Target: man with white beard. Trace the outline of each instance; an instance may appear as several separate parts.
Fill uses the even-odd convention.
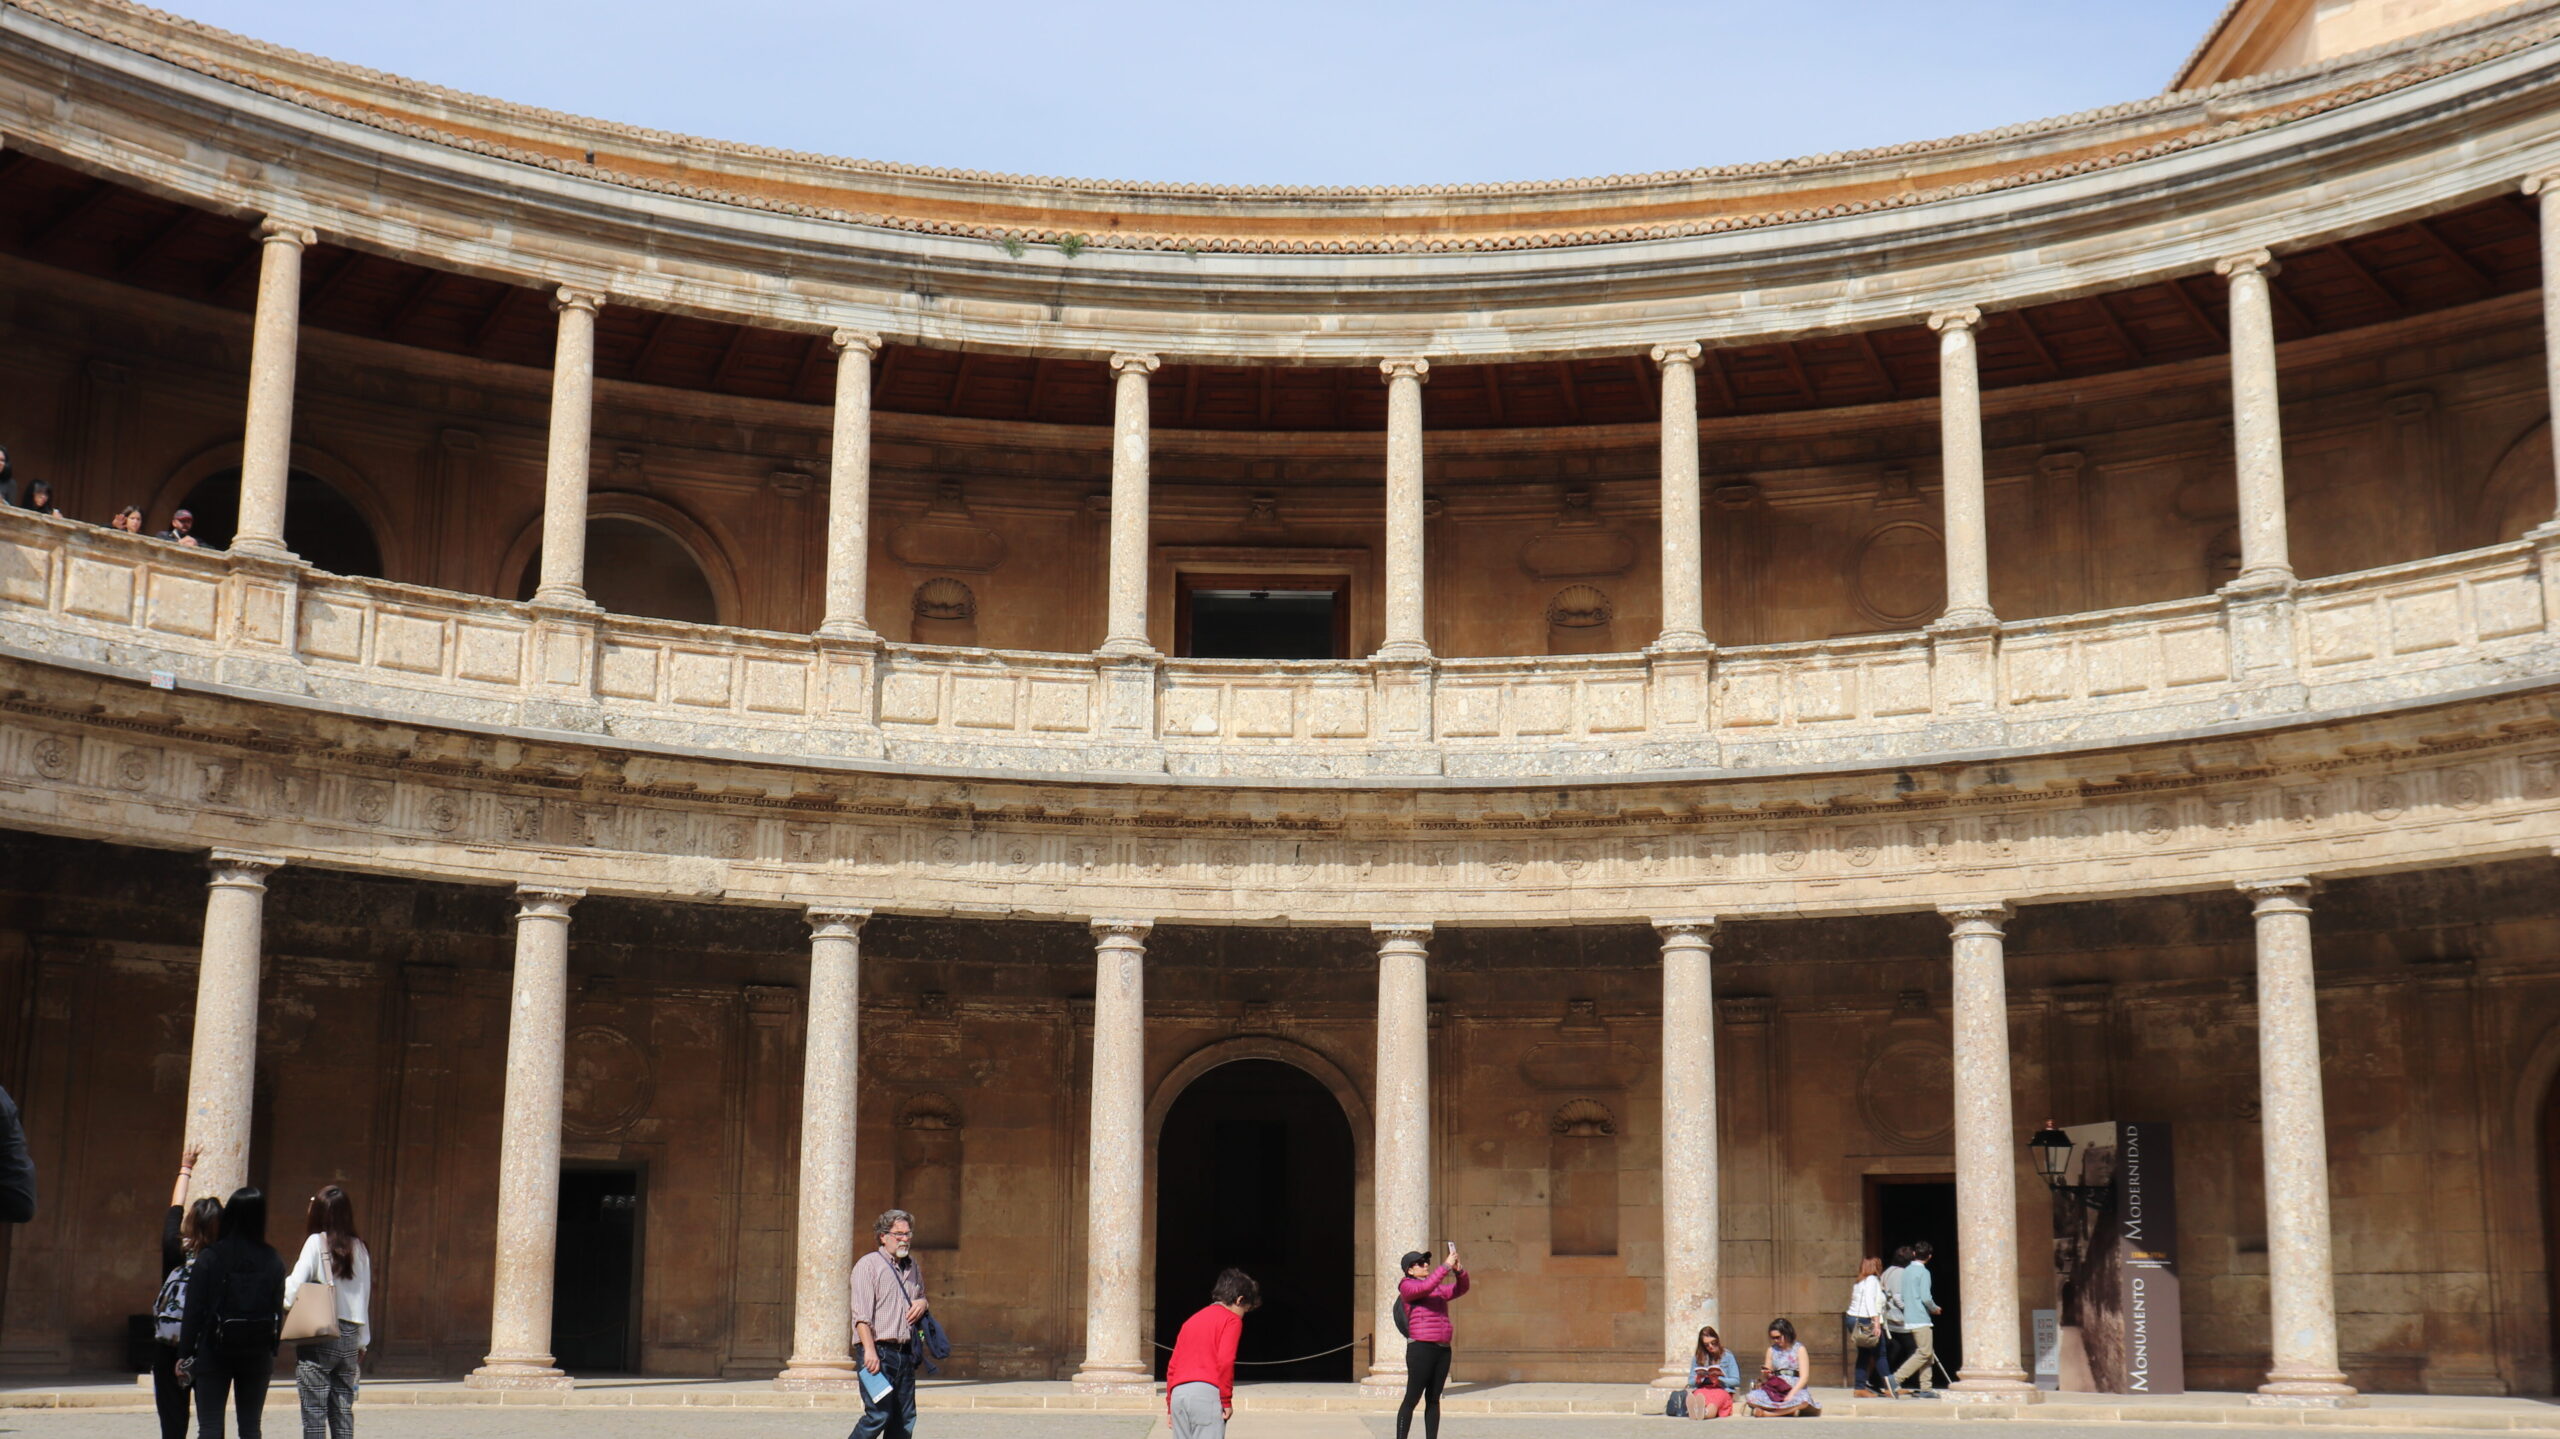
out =
[[[861,1347],[864,1375],[885,1378],[887,1385],[876,1388],[866,1377],[866,1409],[852,1432],[852,1439],[913,1439],[916,1420],[917,1325],[929,1308],[918,1261],[913,1257],[914,1219],[906,1210],[890,1209],[875,1221],[876,1248],[856,1262],[851,1275],[851,1312]]]

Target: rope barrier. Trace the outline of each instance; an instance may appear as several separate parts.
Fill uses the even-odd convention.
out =
[[[1256,1361],[1235,1360],[1238,1367],[1254,1366],[1259,1367],[1279,1366],[1304,1362],[1317,1358],[1325,1357],[1354,1348],[1360,1341],[1356,1339],[1324,1351],[1288,1359]],[[1152,1347],[1160,1351],[1171,1353],[1171,1346],[1155,1342]]]

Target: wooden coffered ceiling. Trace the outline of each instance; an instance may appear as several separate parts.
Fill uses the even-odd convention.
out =
[[[48,265],[241,311],[254,304],[259,252],[253,226],[15,152],[0,153],[0,251]],[[2510,196],[2286,256],[2273,288],[2279,340],[2343,331],[2538,286],[2538,223],[2530,202]],[[435,270],[322,242],[306,254],[302,320],[317,328],[488,360],[547,369],[554,325],[542,291]],[[1985,388],[2078,378],[2219,354],[2226,348],[2224,283],[2208,274],[1990,315],[1980,336]],[[1787,412],[1933,397],[1937,390],[1935,336],[1918,325],[1711,350],[1700,370],[1700,408],[1704,417]],[[826,404],[835,364],[822,338],[609,305],[598,318],[597,372],[612,379],[758,398]],[[889,345],[876,363],[875,407],[907,413],[1107,427],[1112,413],[1104,363]],[[1657,377],[1643,354],[1554,362],[1434,365],[1424,408],[1429,429],[1641,424],[1657,418]],[[1373,367],[1165,365],[1151,382],[1155,424],[1196,430],[1383,431],[1385,392]]]

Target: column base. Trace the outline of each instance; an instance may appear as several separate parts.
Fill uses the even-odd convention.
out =
[[[1375,1367],[1358,1382],[1362,1388],[1401,1393],[1407,1385],[1407,1373],[1402,1364],[1398,1362],[1393,1368]]]
[[[883,638],[866,624],[854,621],[829,621],[812,632],[814,638],[841,643],[869,646],[878,646]]]
[[[582,615],[601,613],[601,606],[576,587],[545,587],[538,589],[528,603],[534,609],[566,612]]]
[[[1675,1367],[1665,1367],[1650,1381],[1647,1387],[1655,1391],[1687,1390],[1689,1374],[1686,1365]]]
[[[1134,1367],[1133,1366],[1089,1366],[1079,1369],[1071,1380],[1071,1392],[1080,1395],[1113,1396],[1153,1396],[1156,1387],[1151,1371]]]
[[[564,1391],[574,1388],[574,1381],[563,1372],[547,1365],[519,1364],[488,1364],[467,1374],[463,1381],[466,1388],[489,1390],[541,1390]]]
[[[2277,596],[2289,593],[2296,583],[2296,575],[2289,569],[2242,573],[2215,593],[2227,598],[2242,600]]]
[[[1431,661],[1434,657],[1428,645],[1420,641],[1408,640],[1391,642],[1381,646],[1370,658],[1375,661],[1394,663],[1419,663]]]
[[[1656,641],[1645,649],[1646,654],[1659,657],[1687,657],[1711,655],[1714,650],[1713,643],[1703,631],[1665,632],[1659,635]]]
[[[280,542],[257,536],[236,537],[228,548],[229,552],[268,561],[292,565],[304,565],[308,563]]]
[[[1940,1391],[1946,1403],[1988,1403],[2031,1404],[2041,1402],[2044,1393],[2021,1373],[1978,1378],[1969,1376],[1958,1379]]]
[[[795,1362],[773,1380],[774,1389],[784,1392],[815,1393],[860,1393],[860,1364],[849,1360],[841,1363],[814,1362],[808,1363]]]
[[[2256,1407],[2307,1409],[2336,1409],[2361,1406],[2364,1401],[2352,1385],[2346,1384],[2341,1374],[2335,1380],[2314,1378],[2272,1379],[2249,1396],[2249,1403]]]
[[[1095,651],[1099,655],[1110,658],[1155,660],[1164,657],[1147,640],[1122,637],[1107,640]]]

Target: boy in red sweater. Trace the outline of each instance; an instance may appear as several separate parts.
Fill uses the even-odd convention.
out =
[[[1168,1410],[1174,1439],[1222,1439],[1232,1410],[1233,1374],[1243,1315],[1261,1304],[1257,1283],[1239,1269],[1226,1268],[1214,1284],[1210,1303],[1185,1321],[1180,1330],[1166,1372]]]

